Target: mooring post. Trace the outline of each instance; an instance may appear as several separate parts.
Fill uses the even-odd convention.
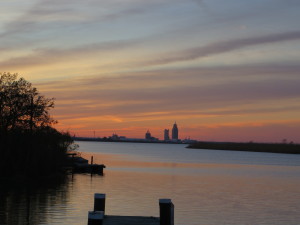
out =
[[[105,213],[105,201],[106,195],[104,194],[99,193],[95,193],[94,198],[94,211],[103,211],[103,216]]]
[[[171,200],[172,199],[159,199],[160,215],[160,225],[174,225],[174,205]]]
[[[89,211],[88,214],[88,225],[102,225],[103,223],[104,215],[102,211]]]

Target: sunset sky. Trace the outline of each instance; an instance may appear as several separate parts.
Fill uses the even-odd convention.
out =
[[[250,1],[230,0],[78,0],[5,0],[0,2],[0,72],[17,73],[32,83],[42,94],[56,99],[55,109],[51,110],[52,116],[60,122],[55,126],[60,130],[68,131],[79,136],[94,136],[110,136],[113,132],[128,137],[143,138],[148,128],[153,136],[163,139],[163,128],[171,129],[174,122],[178,123],[179,137],[210,141],[245,141],[280,142],[284,139],[300,144],[300,0],[254,0]]]

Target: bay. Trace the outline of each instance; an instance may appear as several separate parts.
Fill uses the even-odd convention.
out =
[[[93,208],[93,193],[107,193],[106,214],[114,215],[159,216],[158,198],[171,198],[175,206],[175,225],[259,224],[288,224],[295,225],[300,223],[300,178],[300,155],[209,150],[189,149],[180,144],[121,143],[91,142],[79,142],[81,155],[89,160],[93,155],[94,163],[102,163],[107,166],[103,176],[91,176],[87,174],[77,174],[69,177],[58,185],[35,187],[1,188],[0,203],[0,224],[12,225],[25,224],[35,225],[46,224],[73,224],[78,225],[87,223],[87,212]]]

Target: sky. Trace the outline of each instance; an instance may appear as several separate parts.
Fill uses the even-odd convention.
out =
[[[254,0],[250,1],[230,0],[87,0],[2,0],[0,4],[0,71],[15,73],[29,81],[46,97],[55,98],[55,107],[50,113],[59,123],[55,125],[57,129],[79,136],[110,136],[114,133],[128,137],[143,138],[148,128],[153,136],[163,139],[163,129],[171,129],[176,120],[179,130],[179,139],[189,138],[206,141],[280,142],[284,141],[300,143],[300,0]]]

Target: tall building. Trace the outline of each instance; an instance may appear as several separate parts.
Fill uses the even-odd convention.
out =
[[[166,141],[170,140],[169,133],[169,129],[165,129],[164,132],[164,140]]]
[[[145,139],[147,140],[151,140],[152,136],[151,138],[151,134],[149,130],[148,130],[145,135]]]
[[[172,129],[172,140],[178,140],[178,128],[176,122],[175,122]]]

